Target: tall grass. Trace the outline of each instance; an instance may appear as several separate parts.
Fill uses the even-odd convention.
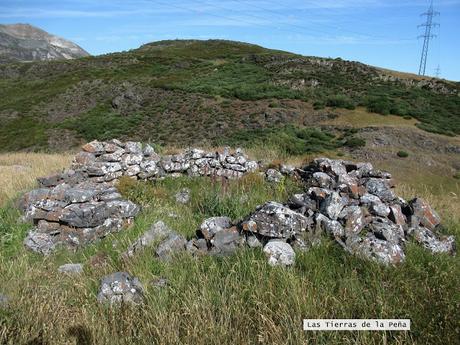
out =
[[[22,193],[34,187],[36,183],[36,178],[58,172],[65,168],[68,168],[72,159],[72,154],[23,153],[22,153],[8,153],[0,154],[0,206],[4,205],[9,200]]]
[[[412,243],[408,243],[406,264],[395,267],[384,267],[349,255],[328,239],[304,253],[298,252],[295,266],[289,269],[269,267],[261,250],[242,249],[230,257],[192,257],[184,253],[167,262],[156,260],[152,249],[148,249],[127,262],[119,257],[131,242],[158,220],[162,220],[179,233],[192,237],[203,218],[226,214],[237,220],[252,211],[257,205],[269,200],[284,201],[291,194],[300,190],[300,186],[288,179],[279,185],[266,183],[260,175],[251,174],[238,181],[225,182],[219,179],[187,178],[167,179],[155,182],[137,182],[122,178],[119,187],[124,196],[142,205],[143,209],[132,227],[76,252],[60,251],[48,259],[28,252],[21,245],[28,225],[18,222],[18,212],[11,207],[5,207],[0,215],[0,237],[9,239],[0,244],[0,292],[10,296],[10,307],[0,311],[0,344],[286,344],[456,344],[460,336],[458,324],[460,317],[460,260],[446,255],[434,256]],[[302,330],[302,318],[411,318],[413,329],[409,332],[306,332]],[[111,309],[96,303],[96,296],[100,280],[104,275],[123,270],[139,277],[145,288],[145,302],[139,309],[126,306]],[[434,195],[422,187],[407,184],[397,191],[407,198],[417,194],[426,198],[441,212],[446,225],[445,233],[460,235],[460,215],[452,200],[453,194]],[[79,261],[84,264],[84,272],[77,276],[62,275],[56,271],[60,264]],[[174,195],[183,188],[191,189],[191,202],[185,205],[176,203]],[[167,277],[168,285],[162,289],[149,283],[157,277]],[[95,255],[105,258],[102,265],[91,264]]]

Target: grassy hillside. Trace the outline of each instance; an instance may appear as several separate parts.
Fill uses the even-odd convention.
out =
[[[131,51],[68,61],[0,65],[0,151],[19,150],[65,149],[73,147],[82,141],[115,137],[152,141],[162,144],[180,143],[184,145],[193,143],[210,144],[233,143],[248,131],[277,128],[289,124],[299,127],[313,127],[334,115],[335,109],[342,108],[352,110],[359,107],[381,114],[393,114],[417,119],[416,125],[424,130],[455,136],[460,133],[460,84],[436,79],[417,78],[338,59],[306,57],[238,42],[212,40],[208,41],[164,41],[148,44]]]

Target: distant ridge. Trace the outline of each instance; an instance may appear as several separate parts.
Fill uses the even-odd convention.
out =
[[[89,56],[90,54],[74,43],[58,36],[52,35],[41,29],[28,24],[18,24],[4,25],[0,24],[0,63],[23,61],[44,61],[70,59]]]

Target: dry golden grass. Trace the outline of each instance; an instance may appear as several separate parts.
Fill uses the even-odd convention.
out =
[[[405,127],[409,127],[416,128],[415,124],[420,122],[414,119],[407,120],[400,116],[392,115],[383,115],[369,112],[364,108],[359,107],[353,110],[337,109],[336,111],[340,116],[334,119],[328,120],[322,123],[323,124],[338,125],[342,126],[347,125],[357,128],[372,126],[384,126]]]
[[[29,153],[7,153],[5,154],[0,154],[0,206],[5,204],[9,200],[17,195],[34,187],[36,183],[36,177],[45,176],[57,172],[69,166],[72,160],[73,154],[61,154]]]

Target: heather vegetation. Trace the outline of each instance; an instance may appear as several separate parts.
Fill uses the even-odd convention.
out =
[[[365,107],[371,112],[413,117],[419,121],[418,127],[424,130],[449,135],[460,134],[460,103],[458,83],[428,79],[422,84],[409,79],[396,80],[385,78],[382,71],[362,64],[340,60],[305,57],[242,43],[225,41],[164,41],[146,45],[133,51],[67,61],[1,65],[0,70],[0,116],[3,125],[0,129],[0,142],[2,150],[35,149],[49,149],[48,138],[57,132],[49,129],[67,128],[77,140],[114,137],[130,137],[134,131],[139,139],[148,140],[152,134],[144,128],[159,134],[154,139],[166,144],[188,137],[191,143],[214,139],[212,135],[225,127],[252,129],[261,129],[277,125],[276,120],[264,115],[264,109],[273,109],[278,100],[299,100],[306,111],[313,105],[317,112],[332,109],[353,109],[358,106]],[[288,106],[277,110],[285,123],[299,124]],[[240,102],[263,102],[250,114],[244,114],[248,110]],[[225,132],[230,137],[238,132],[226,128]],[[250,124],[245,120],[246,116],[251,116]]]

